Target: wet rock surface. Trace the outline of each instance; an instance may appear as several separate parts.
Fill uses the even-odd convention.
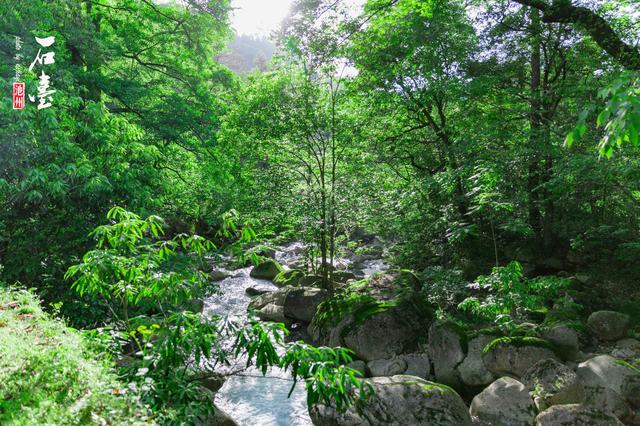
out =
[[[454,390],[446,386],[428,381],[413,376],[398,375],[390,377],[382,377],[367,379],[374,389],[376,396],[360,404],[357,408],[353,407],[342,413],[329,406],[317,405],[310,409],[311,417],[315,425],[321,426],[338,425],[352,426],[369,425],[373,426],[382,425],[404,426],[413,425],[471,426],[471,420],[467,408],[462,399]]]

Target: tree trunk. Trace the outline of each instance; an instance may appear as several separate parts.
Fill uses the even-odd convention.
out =
[[[540,192],[539,187],[541,182],[540,169],[540,145],[542,134],[542,111],[540,91],[541,75],[540,14],[538,10],[532,8],[530,11],[530,24],[531,42],[530,65],[531,70],[530,91],[530,126],[529,141],[527,150],[528,170],[527,184],[528,202],[529,224],[534,234],[536,242],[540,242],[542,234],[542,224],[540,208]]]

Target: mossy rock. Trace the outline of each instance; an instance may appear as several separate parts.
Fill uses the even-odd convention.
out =
[[[289,286],[298,286],[299,282],[304,276],[303,271],[296,269],[285,271],[281,271],[273,280],[274,284],[280,287]]]
[[[472,422],[467,407],[461,397],[452,389],[446,386],[421,379],[417,377],[405,375],[397,375],[389,377],[375,377],[367,380],[375,395],[365,400],[361,400],[343,412],[337,410],[331,405],[314,404],[308,411],[314,424],[333,425],[416,425],[471,426]]]
[[[497,376],[510,376],[521,377],[532,366],[541,359],[557,359],[554,345],[543,339],[532,337],[503,337],[494,340],[483,349],[483,360],[489,371]]]
[[[315,287],[320,286],[320,285],[322,281],[322,277],[318,275],[316,275],[310,274],[312,275],[307,275],[300,278],[298,284],[299,286],[308,287]]]
[[[483,349],[483,353],[485,354],[501,345],[508,345],[516,347],[523,347],[534,346],[546,348],[555,351],[555,347],[549,342],[543,339],[535,337],[519,336],[515,337],[503,337],[497,338],[493,340]]]
[[[264,279],[273,280],[277,275],[283,271],[283,269],[280,264],[276,261],[272,259],[266,259],[251,269],[250,276],[259,279]]]

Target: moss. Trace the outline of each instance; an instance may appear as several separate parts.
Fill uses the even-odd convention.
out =
[[[293,269],[294,270],[282,271],[273,279],[273,283],[279,287],[290,286],[297,286],[304,275],[301,270]]]
[[[428,392],[433,390],[437,390],[441,392],[452,393],[457,394],[457,392],[452,388],[444,384],[423,380],[414,380],[408,379],[401,382],[392,383],[391,385],[398,386],[410,386],[414,385],[419,387]],[[411,378],[415,377],[406,375],[402,377]]]
[[[504,334],[500,328],[496,327],[487,327],[477,330],[473,330],[468,332],[468,338],[471,339],[478,337],[482,335],[500,337]]]
[[[492,340],[490,343],[483,348],[483,354],[487,353],[493,349],[503,345],[509,345],[515,347],[526,347],[530,346],[547,348],[555,352],[556,350],[555,346],[546,340],[540,338],[534,337],[524,337],[520,336],[518,337],[503,337]]]
[[[438,383],[432,382],[429,382],[425,383],[420,383],[421,388],[425,390],[426,391],[438,390],[444,393],[456,393],[454,389],[446,385]]]
[[[364,323],[368,318],[394,308],[399,308],[400,312],[414,312],[417,317],[425,319],[425,327],[434,316],[433,306],[426,301],[419,298],[413,288],[417,280],[413,272],[406,270],[396,270],[377,274],[349,284],[344,290],[320,305],[314,318],[315,325],[324,328],[331,325],[335,326],[350,315],[354,318],[340,331],[343,337],[356,327]],[[394,280],[382,278],[391,274]]]
[[[272,259],[267,259],[257,264],[251,271],[250,274],[251,277],[261,279],[274,279],[278,274],[284,270],[278,262]]]

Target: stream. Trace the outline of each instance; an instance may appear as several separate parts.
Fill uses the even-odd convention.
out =
[[[305,426],[312,425],[307,409],[304,384],[299,383],[291,396],[287,397],[293,383],[289,373],[276,368],[272,369],[264,376],[255,368],[244,369],[245,359],[231,360],[231,365],[217,368],[218,372],[225,374],[233,372],[216,395],[215,404],[241,426],[261,426],[265,425],[284,426]],[[256,279],[249,276],[251,266],[233,271],[231,276],[219,282],[220,292],[205,300],[204,314],[209,316],[215,314],[242,324],[247,321],[247,308],[251,299],[245,292],[247,288],[254,287],[272,290],[278,289],[271,281]],[[285,267],[299,260],[301,244],[295,241],[276,252],[276,259]],[[369,259],[361,267],[365,276],[387,269],[387,265],[380,259]]]

